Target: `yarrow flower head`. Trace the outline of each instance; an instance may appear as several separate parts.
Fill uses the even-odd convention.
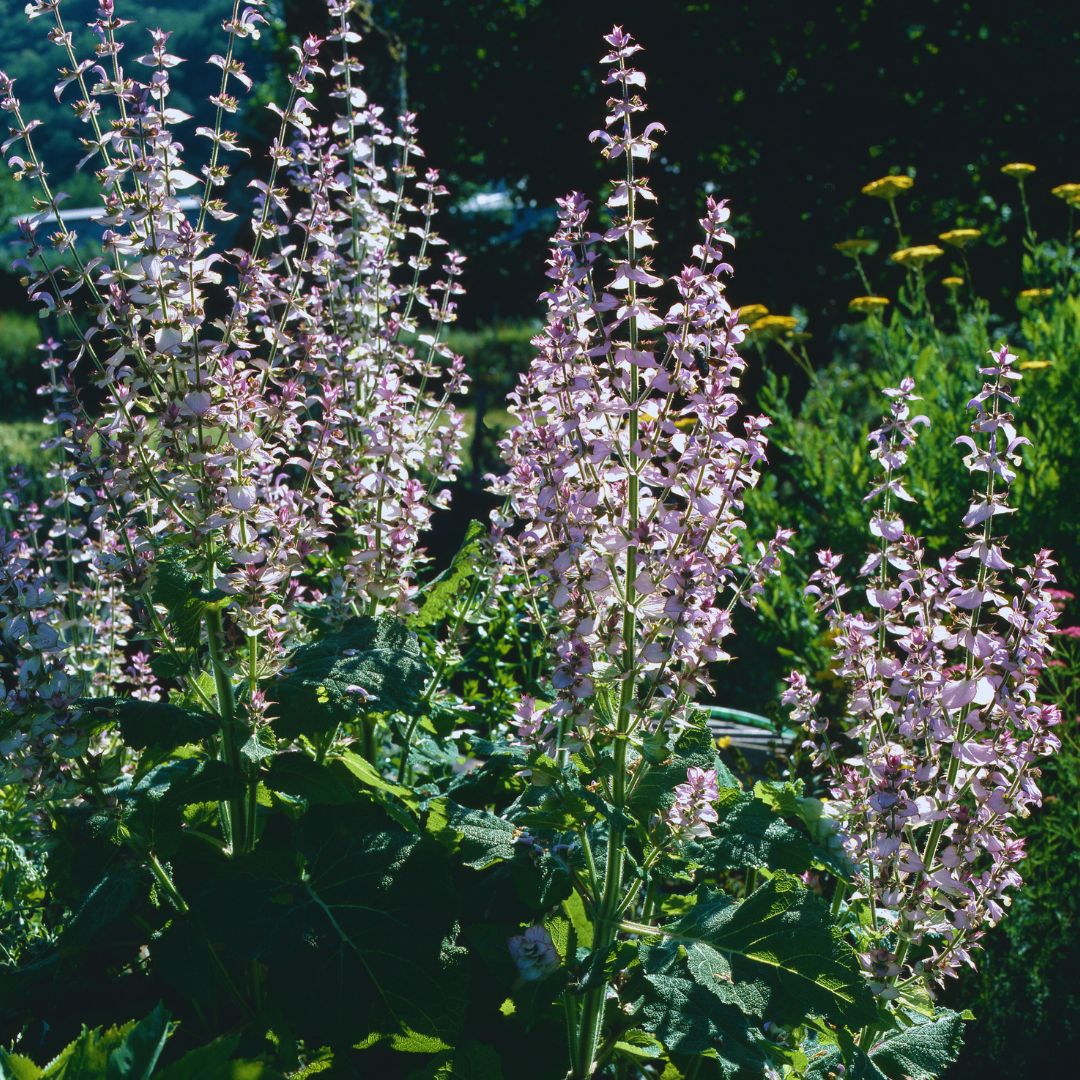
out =
[[[709,665],[725,659],[734,603],[751,603],[791,536],[783,530],[747,566],[740,537],[742,497],[765,460],[767,419],[752,416],[736,429],[736,388],[745,365],[737,350],[745,331],[726,296],[729,209],[725,201],[707,197],[699,241],[681,271],[665,277],[653,266],[654,237],[649,209],[657,198],[641,170],[651,159],[664,126],[644,121],[646,76],[629,63],[641,47],[618,26],[607,37],[605,85],[612,88],[604,127],[589,136],[620,169],[606,203],[611,223],[600,226],[586,197],[575,192],[558,201],[559,223],[548,262],[547,325],[533,341],[537,355],[510,398],[515,424],[500,446],[507,472],[493,483],[508,509],[494,518],[505,561],[522,573],[526,590],[555,614],[552,719],[588,735],[597,724],[655,729],[684,720],[690,700],[709,686]]]
[[[848,306],[850,310],[862,313],[869,313],[881,311],[890,304],[890,300],[886,297],[874,296],[860,296],[854,298],[849,301]]]
[[[865,184],[860,191],[866,195],[891,201],[912,188],[914,184],[913,178],[903,174],[898,174],[877,179]]]
[[[964,545],[952,555],[931,562],[922,541],[911,535],[896,508],[911,499],[898,478],[923,417],[909,416],[914,387],[910,379],[889,392],[891,413],[870,439],[881,474],[867,499],[875,505],[869,527],[878,544],[861,569],[866,606],[861,613],[845,614],[839,557],[823,551],[807,591],[828,617],[836,641],[835,670],[848,684],[847,714],[838,725],[818,716],[818,699],[803,676],[793,672],[784,699],[809,734],[816,763],[827,766],[834,802],[829,804],[845,835],[861,891],[875,898],[876,922],[865,941],[866,968],[877,989],[890,996],[901,977],[943,980],[968,961],[986,929],[998,921],[1020,879],[1023,845],[1015,824],[1039,803],[1038,762],[1058,748],[1058,709],[1037,700],[1040,675],[1047,664],[1054,630],[1053,559],[1043,550],[1021,571],[1010,561],[994,524],[1011,510],[1006,500],[1026,440],[1016,434],[1010,409],[1015,403],[1016,357],[1002,347],[981,370],[986,381],[969,403],[973,416],[970,434],[958,438],[977,488],[962,524],[970,531]]]
[[[999,171],[1005,175],[1022,181],[1026,177],[1037,171],[1037,167],[1033,164],[1022,162],[1013,162],[1004,164]]]
[[[890,260],[902,266],[918,268],[945,255],[944,250],[937,245],[928,244],[903,248],[898,250],[890,255]]]
[[[982,237],[982,231],[974,228],[956,228],[939,234],[939,239],[946,244],[961,249],[965,248]]]
[[[864,254],[872,254],[878,248],[878,241],[868,238],[851,238],[834,243],[833,246],[836,251],[853,258],[857,258]]]

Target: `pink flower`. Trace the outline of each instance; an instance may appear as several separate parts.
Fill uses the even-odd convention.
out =
[[[846,741],[821,741],[829,725],[815,714],[818,701],[803,676],[793,672],[783,699],[810,735],[816,763],[828,767],[832,797],[831,809],[844,831],[861,890],[875,897],[875,911],[895,915],[896,934],[885,949],[890,925],[883,921],[867,932],[874,949],[863,954],[875,989],[889,996],[902,973],[944,980],[1002,914],[1004,896],[1021,882],[1013,866],[1023,854],[1014,823],[1041,801],[1035,779],[1039,759],[1058,748],[1059,711],[1036,700],[1041,671],[1047,666],[1057,613],[1052,592],[1054,562],[1044,550],[1019,572],[1004,558],[991,530],[998,515],[1009,512],[1006,493],[1025,441],[1016,437],[1009,412],[1015,357],[1003,347],[981,371],[988,379],[972,401],[972,436],[961,439],[978,489],[963,523],[974,531],[954,555],[930,562],[921,541],[908,534],[894,506],[908,499],[896,475],[915,440],[917,419],[908,417],[915,384],[908,380],[889,392],[890,414],[870,439],[880,471],[871,496],[881,501],[870,522],[879,544],[861,570],[869,613],[845,614],[838,559],[824,551],[806,590],[827,615],[835,637],[834,669],[848,684],[847,715],[832,726]]]

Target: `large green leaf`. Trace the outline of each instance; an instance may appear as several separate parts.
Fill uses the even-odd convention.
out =
[[[713,837],[700,841],[704,863],[714,871],[752,867],[801,873],[811,867],[813,856],[809,840],[762,801],[748,794],[726,788],[721,794],[719,806],[719,821],[712,828]]]
[[[458,854],[464,865],[480,871],[498,862],[513,860],[515,853],[514,844],[517,832],[515,826],[487,810],[464,807],[450,800],[442,799],[432,804],[427,824],[428,830]]]
[[[190,570],[186,562],[171,554],[161,554],[154,560],[151,593],[153,601],[167,610],[169,627],[177,643],[188,649],[199,643],[202,622],[208,612],[225,608],[232,602],[232,597],[218,589],[205,590],[201,579]]]
[[[361,1042],[436,1053],[454,1044],[467,998],[462,981],[463,951],[457,943],[457,902],[447,860],[433,840],[395,825],[380,807],[367,801],[351,805],[310,806],[299,822],[269,822],[253,855],[222,867],[220,873],[184,890],[193,911],[212,912],[221,963],[240,973],[256,962],[265,975],[265,1007],[287,1020],[291,1033],[315,1046],[347,1048]],[[185,987],[194,944],[178,919],[164,932],[157,954],[168,956],[168,981]]]
[[[236,1034],[222,1037],[207,1045],[188,1052],[183,1058],[153,1074],[153,1080],[283,1080],[282,1075],[278,1070],[258,1061],[232,1059],[240,1040]]]
[[[874,1042],[868,1053],[856,1048],[851,1048],[844,1075],[852,1080],[937,1080],[957,1058],[962,1044],[963,1019],[959,1013],[941,1009],[934,1020],[926,1021],[920,1020],[902,1029],[891,1031]],[[824,1080],[837,1074],[839,1067],[845,1064],[839,1045],[828,1043],[807,1049],[809,1064],[806,1072],[807,1080]]]
[[[25,1058],[0,1054],[0,1079],[5,1080],[149,1080],[170,1030],[168,1013],[159,1005],[147,1018],[137,1024],[133,1021],[118,1027],[83,1029],[79,1036],[41,1069]]]
[[[160,1002],[148,1015],[127,1032],[120,1046],[110,1053],[106,1070],[106,1080],[148,1080],[154,1072],[161,1054],[173,1028],[169,1013]]]
[[[0,1080],[39,1080],[42,1076],[42,1070],[28,1058],[22,1055],[10,1053],[0,1047]]]
[[[449,1051],[437,1056],[422,1069],[409,1075],[408,1080],[503,1080],[504,1075],[498,1054],[490,1046],[469,1040]]]
[[[646,992],[639,1023],[644,1030],[653,1033],[671,1053],[691,1055],[715,1054],[723,1080],[758,1080],[765,1075],[767,1060],[762,1045],[765,1041],[759,1031],[736,1009],[723,1005],[693,980],[670,972],[671,966],[666,958],[646,948],[642,950],[644,959]]]
[[[855,869],[843,846],[842,838],[835,820],[827,815],[823,800],[803,795],[803,781],[758,781],[754,787],[754,796],[785,817],[799,819],[810,838],[810,851],[815,864],[842,878],[850,878]]]
[[[892,1080],[935,1080],[957,1057],[963,1041],[963,1018],[957,1013],[943,1009],[935,1020],[916,1024],[901,1031],[893,1032],[871,1047],[870,1058],[881,1071]]]
[[[390,616],[362,617],[351,620],[340,630],[297,649],[282,677],[268,686],[266,695],[273,703],[274,729],[286,738],[325,733],[339,724],[367,714],[383,712],[410,712],[416,708],[429,673],[415,635],[398,620]]]
[[[875,1017],[874,1002],[849,948],[843,943],[824,904],[788,873],[779,873],[742,901],[734,901],[722,894],[703,891],[694,907],[679,919],[662,927],[666,936],[685,950],[689,970],[695,981],[726,1004],[735,1006],[747,1014],[783,1023],[797,1023],[809,1013],[857,1029]]]
[[[124,743],[130,748],[140,750],[152,747],[163,750],[171,750],[182,745],[198,742],[215,734],[220,726],[220,719],[207,713],[166,702],[155,702],[121,698],[103,698],[80,702],[80,706],[99,720],[118,723]]]

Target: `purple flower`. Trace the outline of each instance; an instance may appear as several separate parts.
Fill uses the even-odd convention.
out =
[[[705,769],[690,766],[687,771],[687,781],[674,788],[675,800],[667,812],[666,820],[674,831],[682,836],[702,838],[711,835],[711,826],[719,820],[715,804],[719,798],[718,776],[715,769]]]
[[[888,392],[891,412],[871,437],[872,455],[881,469],[870,497],[878,501],[869,529],[879,543],[860,569],[868,609],[861,614],[844,613],[838,557],[823,551],[807,590],[828,618],[835,637],[834,669],[848,684],[847,715],[831,729],[846,738],[830,742],[805,677],[793,672],[783,700],[810,735],[816,763],[827,767],[833,798],[829,809],[842,827],[861,890],[875,900],[867,967],[877,989],[889,993],[898,978],[914,974],[940,981],[968,962],[986,927],[994,925],[1021,879],[1014,866],[1024,854],[1014,824],[1041,801],[1036,781],[1039,759],[1058,749],[1058,709],[1037,701],[1040,676],[1049,661],[1056,611],[1051,556],[1040,551],[1029,566],[1016,571],[993,532],[995,519],[1010,510],[1006,498],[1025,440],[1016,436],[1010,412],[1015,357],[1002,347],[980,371],[987,380],[969,404],[974,414],[970,435],[959,439],[977,487],[963,524],[974,531],[953,555],[931,562],[922,541],[910,535],[895,506],[910,499],[897,477],[924,418],[909,416],[914,387],[910,379]],[[894,923],[879,919],[887,911]]]
[[[158,640],[169,633],[146,588],[158,556],[181,558],[192,575],[229,595],[228,667],[242,678],[270,676],[307,632],[304,611],[318,601],[332,622],[353,614],[411,610],[427,558],[421,539],[459,470],[464,420],[451,401],[467,383],[462,359],[445,342],[461,293],[462,258],[446,249],[435,225],[447,189],[424,163],[412,113],[392,125],[361,91],[350,0],[332,0],[334,62],[329,98],[338,110],[328,129],[313,121],[311,95],[323,75],[320,40],[298,44],[285,100],[270,107],[279,120],[264,173],[239,200],[228,184],[234,155],[248,152],[227,125],[252,85],[236,45],[259,34],[265,0],[248,0],[225,25],[226,46],[209,59],[221,76],[210,102],[215,124],[193,130],[210,148],[200,175],[187,171],[176,127],[192,119],[173,105],[171,80],[184,70],[164,31],[151,31],[149,50],[126,65],[113,4],[102,0],[90,28],[94,53],[81,59],[53,0],[35,0],[27,13],[53,23],[48,36],[66,54],[56,97],[66,97],[87,127],[85,165],[100,183],[101,257],[85,259],[32,138],[38,122],[25,119],[11,79],[0,72],[0,104],[12,131],[5,146],[18,178],[34,183],[42,210],[21,223],[30,298],[50,312],[69,340],[47,345],[52,494],[40,509],[14,491],[0,583],[0,629],[19,644],[5,678],[13,710],[53,712],[60,722],[77,697],[151,687],[128,651],[128,640]],[[221,251],[211,223],[237,218],[242,209],[251,216],[246,244]]]
[[[645,75],[626,63],[641,48],[618,26],[608,36],[606,85],[613,88],[604,129],[589,136],[621,168],[606,205],[605,229],[582,194],[575,192],[558,201],[559,224],[548,260],[547,326],[533,340],[537,356],[509,399],[516,423],[500,445],[506,473],[492,483],[507,505],[493,518],[505,566],[520,573],[525,593],[554,612],[551,719],[590,738],[596,722],[598,692],[615,686],[620,726],[658,729],[686,722],[689,701],[709,687],[709,665],[729,659],[724,640],[732,633],[731,610],[738,601],[752,606],[766,576],[774,573],[792,535],[783,529],[746,564],[741,514],[744,491],[756,484],[766,449],[766,418],[752,417],[736,427],[743,331],[726,297],[729,208],[709,196],[690,262],[668,277],[654,268],[652,222],[643,211],[657,199],[638,166],[650,159],[663,126],[643,123]]]
[[[507,943],[509,951],[523,981],[536,981],[543,978],[552,972],[559,966],[560,960],[549,932],[543,925],[534,925],[527,928],[524,933],[510,938]]]

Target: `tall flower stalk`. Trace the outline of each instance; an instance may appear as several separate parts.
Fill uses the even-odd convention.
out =
[[[1016,435],[1011,410],[1015,403],[1016,357],[1002,347],[980,371],[986,381],[971,401],[971,434],[959,438],[976,487],[963,523],[969,531],[964,547],[935,563],[901,518],[897,507],[911,499],[900,474],[923,417],[910,415],[915,389],[911,379],[890,391],[891,411],[870,441],[881,474],[867,500],[878,503],[869,525],[879,544],[861,569],[868,611],[845,614],[838,558],[824,550],[808,590],[829,619],[836,638],[835,669],[848,683],[847,713],[835,726],[816,715],[818,698],[802,675],[793,673],[785,699],[811,732],[816,762],[826,767],[837,819],[856,869],[854,901],[868,904],[871,924],[861,933],[861,960],[874,989],[888,1000],[944,980],[971,958],[986,930],[998,922],[1021,880],[1018,869],[1025,847],[1014,826],[1040,802],[1038,761],[1058,748],[1059,710],[1036,699],[1040,678],[1049,656],[1056,612],[1052,601],[1053,561],[1045,550],[1021,570],[1010,561],[994,525],[1011,510],[1007,497],[1026,440]]]
[[[38,121],[25,118],[11,78],[0,72],[0,106],[12,125],[4,149],[17,178],[39,186],[38,211],[22,223],[30,295],[54,317],[66,340],[49,351],[57,490],[42,511],[29,506],[5,544],[0,610],[10,654],[7,705],[16,718],[27,772],[40,771],[56,734],[86,778],[88,713],[75,703],[87,697],[150,692],[140,642],[153,642],[173,689],[185,703],[219,716],[218,750],[251,796],[222,811],[234,851],[254,843],[254,772],[240,750],[274,716],[274,681],[295,645],[353,616],[411,611],[426,558],[420,540],[460,466],[462,419],[451,400],[466,384],[463,362],[444,342],[460,293],[461,257],[446,250],[434,223],[445,191],[435,170],[421,171],[415,117],[406,113],[393,127],[361,91],[351,0],[330,0],[330,43],[311,37],[297,46],[285,106],[270,105],[278,120],[265,181],[254,181],[248,242],[224,252],[209,225],[238,217],[230,202],[228,160],[245,149],[225,124],[253,83],[237,54],[238,42],[258,34],[263,0],[233,6],[225,50],[207,61],[221,70],[221,84],[210,100],[215,124],[193,131],[211,145],[200,176],[186,170],[178,135],[193,119],[170,104],[171,80],[181,59],[168,51],[169,33],[151,29],[149,51],[134,60],[139,78],[123,64],[126,22],[103,0],[89,26],[97,41],[94,59],[76,56],[59,0],[34,0],[27,14],[53,23],[47,35],[66,57],[55,95],[75,94],[74,110],[87,126],[86,158],[100,185],[100,254],[85,255],[33,140]],[[331,128],[314,125],[311,101],[330,51]],[[178,620],[170,602],[197,617]]]
[[[737,351],[744,332],[725,295],[728,208],[710,196],[691,261],[669,280],[654,271],[650,252],[655,242],[646,207],[657,199],[641,169],[651,159],[662,124],[643,123],[645,75],[629,64],[641,47],[618,26],[607,37],[605,85],[613,88],[604,128],[589,136],[619,168],[606,201],[605,224],[591,224],[590,203],[576,192],[558,201],[559,225],[548,261],[547,326],[533,341],[538,354],[510,399],[516,423],[500,446],[507,470],[495,489],[507,498],[507,510],[495,518],[506,560],[520,571],[529,600],[553,610],[551,705],[541,717],[534,702],[527,702],[518,725],[523,738],[565,760],[571,748],[592,762],[611,810],[605,860],[590,889],[597,931],[594,953],[601,966],[616,938],[621,915],[640,900],[638,879],[626,877],[624,807],[649,767],[643,744],[664,745],[691,722],[694,697],[709,689],[709,665],[730,658],[724,647],[736,602],[752,603],[790,535],[782,531],[747,565],[743,555],[742,497],[765,458],[767,419],[749,416],[740,432],[732,429],[743,362]],[[574,1076],[593,1075],[603,1022],[607,985],[598,973],[580,1001],[569,1001]],[[660,288],[671,287],[672,301],[662,307]]]

